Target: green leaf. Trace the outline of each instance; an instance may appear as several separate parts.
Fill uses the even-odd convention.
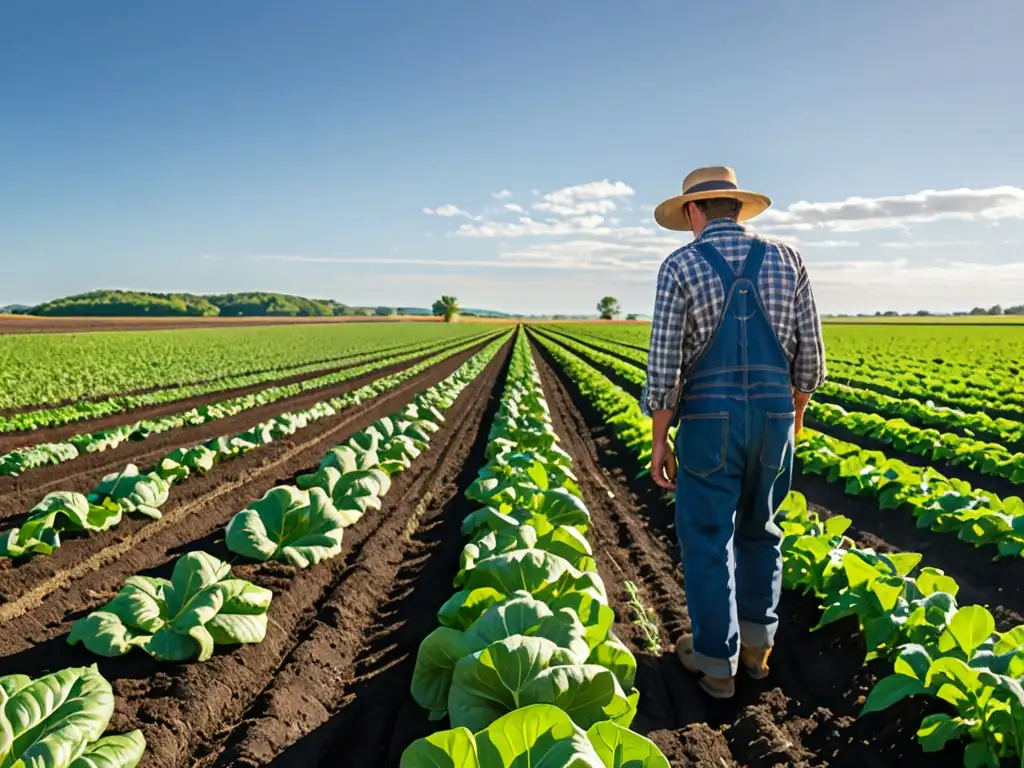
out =
[[[919,680],[900,674],[894,674],[879,681],[870,692],[861,711],[860,716],[885,709],[895,704],[908,696],[926,693],[926,689]]]
[[[457,662],[469,652],[469,647],[462,632],[446,627],[439,627],[429,634],[419,646],[410,690],[414,700],[422,707],[431,711],[431,719],[439,719],[446,714],[452,677]]]
[[[498,720],[477,736],[478,751],[481,765],[505,768],[519,768],[524,765],[539,768],[605,768],[590,743],[585,733],[575,725],[567,715],[556,707],[548,705],[533,705],[513,711]]]
[[[67,668],[33,680],[23,675],[0,676],[0,766],[64,766],[84,751],[89,743],[101,737],[114,710],[114,697],[110,686],[94,665],[90,667]]]
[[[414,742],[404,751],[401,757],[400,768],[481,768],[474,736],[467,728],[458,728],[435,733]]]
[[[288,486],[272,488],[266,495],[232,518],[226,529],[226,543],[229,550],[246,557],[261,561],[273,559],[285,561],[298,568],[307,568],[341,553],[343,530],[347,522],[346,518],[336,510],[329,496],[320,488],[313,488],[307,492]]]
[[[955,597],[959,590],[959,586],[953,578],[946,575],[939,569],[930,567],[926,567],[921,569],[920,573],[916,580],[919,590],[926,596],[936,592],[945,592]]]
[[[594,724],[587,732],[588,738],[606,768],[671,768],[670,763],[652,741],[613,722],[605,721]]]
[[[139,763],[146,748],[146,742],[140,730],[136,730],[127,734],[106,736],[90,744],[81,755],[70,763],[68,768],[133,768]]]
[[[944,635],[948,634],[967,658],[993,635],[995,628],[995,622],[990,612],[982,606],[973,605],[960,608],[953,616]]]

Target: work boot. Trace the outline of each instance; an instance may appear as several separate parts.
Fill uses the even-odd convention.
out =
[[[759,680],[766,678],[769,673],[767,661],[771,653],[772,648],[752,648],[741,646],[740,653],[740,663],[749,676],[754,679]]]
[[[693,634],[688,634],[681,637],[676,646],[676,655],[685,669],[695,675],[701,676],[697,684],[709,695],[717,699],[729,699],[735,694],[735,680],[731,677],[717,677],[706,675],[696,666],[693,655]]]

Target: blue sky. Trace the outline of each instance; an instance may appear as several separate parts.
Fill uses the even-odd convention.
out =
[[[837,3],[580,0],[354,2],[233,0],[175,2],[5,0],[0,10],[0,302],[32,302],[100,287],[207,292],[278,290],[361,304],[427,305],[441,293],[455,293],[464,305],[528,312],[589,312],[602,294],[617,295],[627,311],[650,312],[658,263],[688,237],[657,229],[652,206],[678,191],[683,176],[694,166],[723,163],[737,168],[741,185],[772,195],[775,204],[755,228],[796,242],[807,262],[823,312],[962,308],[1024,302],[1024,125],[1019,46],[1024,4],[1001,0]]]

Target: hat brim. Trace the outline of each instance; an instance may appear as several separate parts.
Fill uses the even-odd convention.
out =
[[[655,221],[663,228],[675,231],[692,231],[692,227],[684,208],[685,203],[699,200],[725,198],[738,200],[743,204],[737,221],[745,221],[753,218],[767,210],[771,204],[771,199],[766,195],[740,190],[711,190],[672,197],[657,206],[654,213]]]

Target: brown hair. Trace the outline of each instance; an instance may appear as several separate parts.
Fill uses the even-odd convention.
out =
[[[735,220],[737,219],[742,209],[742,202],[738,200],[730,198],[712,198],[692,201],[703,213],[708,221],[724,218]]]

